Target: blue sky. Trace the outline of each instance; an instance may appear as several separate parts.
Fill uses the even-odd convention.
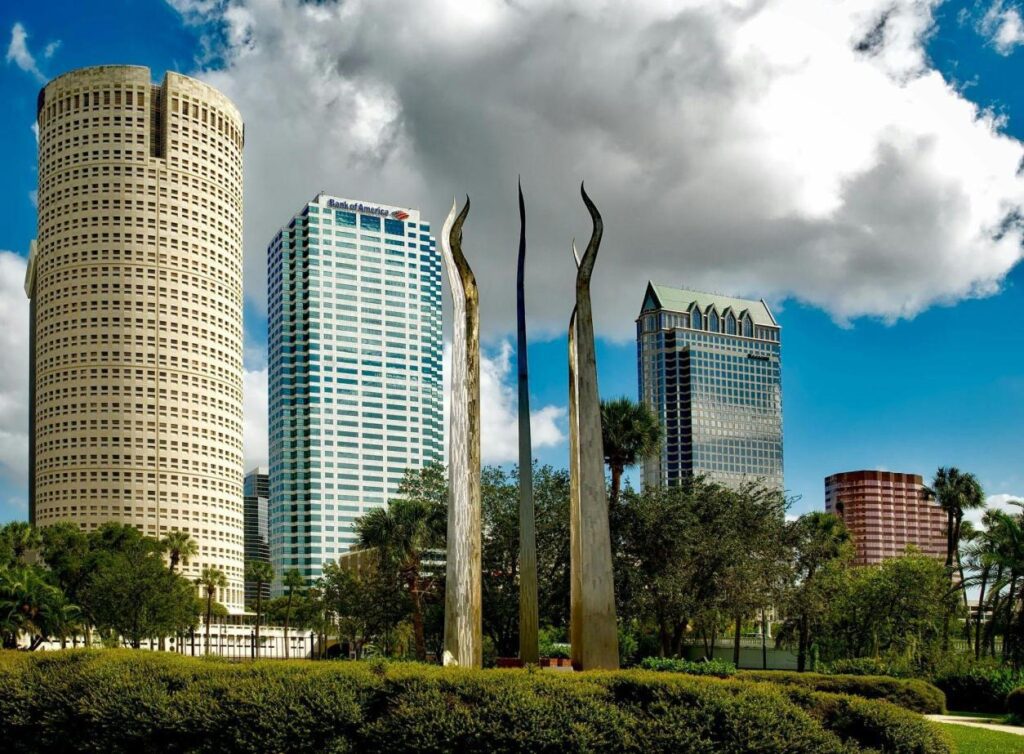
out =
[[[688,16],[670,19],[641,3],[634,14],[659,21],[636,25],[637,49],[606,47],[607,58],[639,62],[637,78],[619,83],[605,76],[608,103],[584,72],[557,76],[545,61],[551,47],[524,54],[552,23],[577,24],[582,59],[599,53],[584,35],[601,35],[606,18],[507,18],[500,9],[453,19],[439,1],[396,13],[389,34],[404,48],[424,51],[377,58],[344,35],[382,33],[360,4],[300,8],[295,2],[109,0],[100,15],[93,4],[55,1],[45,4],[2,4],[0,33],[10,34],[6,64],[0,67],[2,162],[0,248],[24,256],[34,235],[35,141],[31,128],[40,81],[71,68],[106,63],[129,63],[199,75],[227,91],[240,105],[247,124],[246,331],[247,407],[258,406],[265,334],[261,270],[267,233],[319,190],[383,202],[423,206],[439,228],[440,210],[456,191],[474,193],[466,246],[480,258],[485,318],[493,427],[510,411],[512,370],[503,355],[512,315],[503,269],[511,275],[515,241],[514,178],[523,173],[531,215],[533,408],[549,410],[540,418],[540,460],[564,466],[565,342],[558,336],[567,299],[545,286],[568,281],[568,237],[586,238],[590,228],[572,187],[585,174],[609,225],[598,273],[600,383],[604,395],[636,394],[635,347],[629,336],[646,278],[768,299],[783,328],[785,478],[798,512],[822,507],[825,474],[866,467],[930,474],[941,464],[976,471],[990,496],[1024,495],[1024,336],[1019,325],[1024,302],[1018,226],[1010,225],[1011,245],[974,241],[955,196],[976,207],[990,201],[1020,207],[1024,194],[1011,160],[1024,136],[1024,31],[1013,2],[898,3],[873,60],[834,59],[816,39],[849,32],[802,11],[799,0],[771,2],[762,17],[737,28],[694,3],[716,34],[705,55]],[[778,62],[786,56],[761,36],[798,13],[792,46],[806,45],[806,77],[794,78],[791,121],[757,93],[748,97],[742,75],[720,76],[706,61],[751,49]],[[24,363],[7,363],[0,387],[0,521],[25,517]],[[843,157],[911,142],[886,136],[912,120],[916,143],[964,144],[941,169],[914,172],[931,154],[908,146],[888,173]],[[450,60],[432,53],[425,13],[436,4],[440,32],[469,23],[480,37],[518,40],[513,57],[466,42]],[[812,87],[831,76],[850,99],[864,98],[850,129],[818,127],[814,144],[797,135],[833,103]],[[644,45],[677,62],[660,74],[656,97],[645,92]],[[979,106],[989,126],[942,130],[962,114],[964,102]],[[9,280],[0,310],[12,325],[24,321],[24,306]],[[882,181],[878,204],[854,196],[850,187],[867,178]],[[729,97],[722,124],[703,131],[702,109]],[[561,118],[564,108],[579,122],[594,120],[572,145],[555,141],[576,126]],[[947,87],[926,95],[905,80],[930,74]],[[642,124],[617,123],[626,108],[646,107]],[[491,460],[507,460],[511,443],[492,440]],[[834,253],[853,228],[866,228],[865,239]],[[307,93],[301,110],[285,94],[294,87]],[[836,162],[818,173],[808,169],[822,154]],[[732,113],[753,111],[741,124],[733,137]],[[692,192],[687,175],[713,176]],[[454,88],[476,109],[445,99]],[[671,78],[682,68],[698,71],[679,84]],[[249,461],[263,460],[257,443],[249,443]],[[437,90],[421,69],[437,67]],[[676,91],[684,107],[663,109]],[[426,39],[411,43],[402,22]],[[905,107],[899,116],[869,110]],[[584,148],[593,131],[600,150]],[[716,216],[725,195],[731,212]],[[859,145],[866,132],[879,143]],[[855,31],[868,21],[851,16]]]

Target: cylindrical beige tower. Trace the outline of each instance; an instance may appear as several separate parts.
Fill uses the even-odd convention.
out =
[[[223,569],[230,586],[218,597],[232,612],[243,608],[242,387],[242,117],[231,102],[208,84],[170,72],[161,85],[153,85],[147,67],[105,66],[72,71],[53,80],[40,92],[37,115],[39,135],[38,238],[30,258],[26,290],[32,301],[32,383],[30,516],[39,527],[70,520],[89,531],[110,520],[136,525],[146,535],[161,537],[173,530],[188,531],[199,545],[199,554],[182,572],[192,579],[207,565]]]

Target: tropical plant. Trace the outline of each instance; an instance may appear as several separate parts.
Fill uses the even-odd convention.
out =
[[[40,546],[41,542],[39,533],[29,522],[15,521],[5,524],[0,530],[0,552],[5,552],[10,564],[23,563],[27,552]]]
[[[410,596],[416,658],[421,661],[427,659],[423,615],[423,595],[432,589],[434,578],[424,572],[424,558],[428,551],[441,548],[445,540],[446,510],[436,502],[417,498],[396,498],[385,508],[377,508],[356,520],[355,525],[361,548],[374,548],[381,571],[394,569],[401,575]]]
[[[210,650],[210,639],[212,612],[213,603],[217,595],[217,590],[226,588],[228,584],[226,576],[219,568],[207,566],[203,568],[201,574],[195,581],[200,587],[205,597],[206,610],[205,615],[205,653],[208,654]]]
[[[611,478],[610,507],[614,509],[618,503],[624,470],[657,453],[660,449],[661,429],[658,419],[645,404],[623,397],[601,402],[601,416],[604,459],[610,470]]]
[[[850,535],[842,520],[833,514],[817,511],[802,515],[790,525],[791,542],[794,549],[795,588],[789,594],[788,617],[777,638],[782,642],[796,642],[798,671],[804,672],[815,625],[827,611],[830,597],[828,582],[836,567],[841,567],[852,558],[853,550]]]
[[[289,658],[289,624],[292,614],[292,610],[295,596],[297,591],[305,587],[306,581],[298,570],[293,568],[285,572],[283,579],[283,585],[287,591],[286,594],[286,601],[283,624],[283,630],[285,653],[285,659]]]
[[[77,614],[76,608],[68,603],[62,591],[48,580],[46,572],[37,566],[16,565],[8,568],[0,568],[0,635],[4,648],[17,648],[19,636],[24,634],[29,636],[28,650],[35,650],[52,635],[66,636]]]
[[[249,561],[246,565],[246,579],[256,584],[255,652],[258,659],[260,648],[260,633],[262,613],[262,598],[264,585],[271,583],[274,578],[274,568],[268,561]]]
[[[179,563],[183,566],[188,565],[190,560],[198,554],[199,550],[196,542],[186,530],[175,530],[168,533],[161,541],[162,548],[168,554],[170,571],[176,572]]]

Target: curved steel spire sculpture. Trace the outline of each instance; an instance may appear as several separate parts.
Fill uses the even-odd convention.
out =
[[[539,627],[535,519],[532,465],[533,461],[530,420],[529,385],[524,282],[526,249],[526,231],[525,204],[520,180],[518,188],[518,201],[520,220],[520,233],[517,268],[517,348],[519,479],[520,503],[519,512],[520,534],[519,561],[519,655],[522,663],[539,663],[538,632]]]
[[[593,221],[592,235],[577,269],[575,327],[570,333],[570,366],[575,359],[575,379],[570,376],[570,390],[575,392],[575,421],[570,417],[570,432],[575,432],[575,442],[570,439],[571,468],[575,462],[577,474],[570,491],[578,495],[578,504],[571,503],[571,619],[574,624],[571,628],[573,660],[582,669],[617,669],[619,665],[607,493],[605,482],[600,404],[597,375],[590,283],[603,232],[603,220],[581,183],[581,195]]]
[[[441,242],[446,274],[453,301],[453,339],[451,373],[449,437],[449,490],[444,640],[444,664],[478,668],[482,666],[481,502],[479,299],[475,277],[462,251],[462,228],[470,207],[469,196],[457,217],[455,200],[442,229]]]

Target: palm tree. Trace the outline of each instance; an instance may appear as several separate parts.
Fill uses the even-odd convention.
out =
[[[986,610],[986,590],[992,581],[993,571],[997,565],[995,561],[998,531],[998,520],[994,515],[994,511],[989,510],[984,513],[982,520],[982,529],[978,530],[966,550],[969,570],[978,573],[970,581],[979,585],[978,607],[975,618],[974,635],[974,650],[976,660],[982,657],[982,631],[983,617]],[[998,582],[1001,572],[996,570]],[[963,580],[966,586],[967,580]]]
[[[964,515],[965,511],[984,507],[984,494],[980,484],[973,474],[962,472],[955,467],[940,467],[935,474],[931,488],[924,488],[923,493],[926,498],[934,499],[947,514],[947,548],[945,565],[951,581],[955,571],[954,564],[959,568],[960,557],[959,548]],[[949,626],[950,618],[947,614],[943,629],[943,647],[948,649]],[[957,587],[963,589],[963,579]]]
[[[175,530],[168,533],[161,541],[162,549],[169,554],[169,564],[171,572],[176,572],[177,565],[187,566],[191,558],[199,554],[198,546],[187,531]]]
[[[260,635],[262,600],[263,587],[274,580],[274,568],[269,562],[261,561],[249,561],[246,565],[246,579],[256,583],[256,611],[255,634],[255,653],[258,660],[260,648]]]
[[[611,472],[610,508],[614,508],[618,501],[622,476],[626,467],[632,466],[644,459],[660,451],[661,428],[657,418],[645,404],[623,397],[601,402],[602,435],[605,461]]]
[[[426,551],[440,546],[444,536],[445,522],[445,510],[423,499],[397,498],[386,508],[374,509],[356,521],[356,528],[362,548],[376,548],[382,570],[394,564],[406,582],[412,604],[412,616],[416,658],[421,661],[427,659],[422,604],[422,596],[425,591],[422,576],[422,559]]]
[[[965,511],[984,507],[984,494],[980,484],[973,474],[962,472],[955,467],[940,467],[937,471],[930,488],[924,488],[923,492],[925,496],[936,501],[947,514],[947,543],[946,566],[952,574],[954,562],[958,556],[958,547],[960,540],[960,532]]]
[[[41,539],[39,533],[30,523],[22,521],[13,521],[0,528],[0,541],[8,548],[15,563],[23,563],[26,552],[41,546]]]
[[[219,569],[215,567],[204,567],[196,582],[204,591],[206,602],[205,627],[205,634],[206,646],[205,653],[209,655],[210,647],[210,633],[213,602],[217,594],[217,588],[226,588],[228,584],[225,574]]]
[[[285,652],[285,658],[289,659],[289,624],[295,591],[305,586],[305,580],[301,574],[297,569],[291,569],[285,572],[283,579],[283,584],[287,590],[287,599],[284,619],[283,624],[283,629]]]
[[[29,650],[35,650],[52,635],[67,635],[71,623],[77,614],[77,608],[69,604],[61,590],[48,581],[45,571],[35,566],[18,566],[0,569],[0,634],[4,648],[16,648],[20,634],[28,634],[30,641]]]

